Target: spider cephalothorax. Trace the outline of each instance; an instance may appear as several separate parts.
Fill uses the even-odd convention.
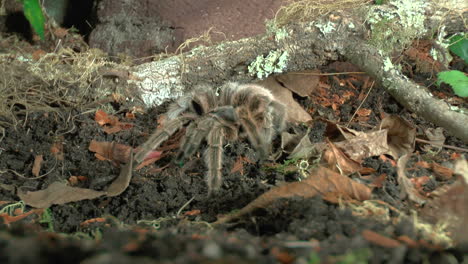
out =
[[[167,120],[162,129],[157,129],[143,145],[135,157],[135,161],[139,163],[143,161],[148,152],[156,148],[179,129],[187,125],[186,134],[182,141],[178,158],[186,158],[192,156],[198,149],[203,141],[207,141],[207,148],[204,154],[205,163],[208,169],[207,178],[208,187],[210,191],[219,189],[222,182],[222,164],[223,146],[227,140],[231,142],[246,137],[262,159],[267,158],[271,150],[271,144],[274,137],[284,129],[285,121],[285,106],[276,100],[270,92],[261,86],[251,84],[241,85],[237,83],[228,83],[220,88],[220,94],[216,95],[215,89],[208,87],[200,87],[195,89],[187,95],[182,97],[170,106],[167,116]]]

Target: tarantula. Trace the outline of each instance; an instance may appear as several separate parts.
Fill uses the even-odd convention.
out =
[[[254,149],[258,152],[260,159],[266,159],[271,150],[272,139],[283,130],[285,125],[285,106],[274,98],[271,92],[261,86],[250,84],[243,85],[236,83],[227,83],[221,87],[219,96],[211,87],[198,87],[187,95],[182,97],[170,106],[166,114],[167,120],[163,128],[157,129],[141,147],[140,151],[135,155],[135,160],[138,164],[143,161],[148,152],[156,148],[178,130],[187,125],[186,132],[179,149],[178,159],[190,157],[197,151],[203,141],[207,141],[207,148],[204,154],[204,158],[208,171],[206,177],[209,193],[220,188],[222,181],[222,166],[223,144],[227,141],[234,141],[240,138],[247,138]]]

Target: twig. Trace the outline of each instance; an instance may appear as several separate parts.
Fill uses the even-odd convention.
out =
[[[349,127],[350,124],[357,113],[362,106],[364,102],[365,102],[374,86],[375,82],[376,81],[373,81],[370,88],[365,97],[360,104],[348,122],[345,127]]]
[[[418,138],[416,138],[416,141],[423,143],[424,143],[440,147],[442,147],[455,150],[464,152],[468,152],[468,149],[464,148],[457,147],[448,145],[442,144],[437,143],[422,139]]]
[[[0,139],[0,143],[4,138],[6,134],[5,129],[6,128],[1,127],[0,128],[0,129],[2,133],[2,135]]]
[[[182,206],[177,212],[176,217],[179,217],[180,214],[185,207],[186,207],[194,200],[195,196],[193,197]]]

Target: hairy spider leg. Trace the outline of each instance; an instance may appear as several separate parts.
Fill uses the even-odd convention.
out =
[[[237,117],[233,107],[229,106],[222,106],[215,109],[208,114],[203,117],[197,122],[191,123],[187,128],[186,134],[181,145],[181,149],[177,158],[177,160],[188,157],[192,156],[199,147],[203,139],[205,139],[211,129],[216,125],[215,122],[218,122],[225,125],[230,126],[236,122]]]
[[[268,106],[268,110],[262,113],[258,113],[259,117],[255,117],[255,119],[259,119],[263,118],[263,126],[260,133],[260,148],[264,150],[267,153],[269,153],[271,149],[271,144],[275,136],[281,133],[285,126],[285,106],[282,104],[275,101],[271,101]]]
[[[275,132],[277,134],[281,133],[285,128],[286,124],[286,109],[285,105],[281,103],[276,101],[272,101],[270,104],[271,109],[272,121]]]
[[[239,118],[240,123],[242,128],[246,134],[249,141],[252,145],[259,153],[260,158],[263,159],[266,155],[266,154],[265,150],[261,148],[261,141],[260,136],[261,138],[260,132],[258,128],[258,124],[254,123],[255,120],[251,117],[249,111],[243,107],[239,107],[238,106],[237,111]]]
[[[210,113],[209,118],[213,121],[209,126],[210,130],[207,136],[207,144],[208,146],[204,154],[205,163],[208,169],[206,177],[209,193],[209,195],[220,188],[222,183],[222,172],[223,150],[223,145],[225,141],[232,141],[237,139],[238,137],[239,124],[237,122],[238,118],[234,108],[231,106],[221,106]]]
[[[205,163],[207,164],[208,170],[206,177],[208,188],[208,195],[211,195],[212,191],[218,190],[221,186],[222,182],[222,169],[223,151],[223,147],[225,134],[224,132],[225,128],[221,125],[217,124],[210,132],[207,139],[208,148],[206,150],[204,154]]]
[[[179,152],[175,162],[179,162],[182,159],[192,156],[199,147],[204,139],[205,139],[212,128],[215,122],[213,118],[209,116],[205,116],[201,121],[191,123],[187,128],[185,135],[181,143]]]
[[[175,119],[167,121],[163,128],[157,129],[155,133],[153,133],[147,141],[140,146],[140,149],[133,159],[140,164],[148,154],[151,151],[157,148],[160,144],[166,140],[172,135],[179,129],[193,118],[189,118],[180,117]]]

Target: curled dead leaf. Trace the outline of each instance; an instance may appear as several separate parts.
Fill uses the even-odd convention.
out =
[[[318,86],[321,72],[318,70],[306,70],[308,71],[292,72],[287,72],[289,73],[279,75],[275,77],[277,81],[285,87],[298,95],[302,97],[306,97],[310,95]]]
[[[362,201],[370,199],[371,193],[371,189],[365,185],[352,180],[333,171],[324,167],[320,167],[312,172],[305,180],[298,182],[294,182],[273,188],[260,196],[243,208],[233,214],[227,215],[218,219],[214,224],[220,224],[228,222],[241,217],[259,208],[265,208],[280,198],[290,198],[296,196],[307,198],[310,198],[319,195],[328,201],[336,203],[340,200],[347,200],[352,199]]]
[[[110,197],[120,195],[128,186],[132,176],[133,162],[133,153],[131,150],[129,162],[124,166],[123,166],[119,175],[111,184],[106,191],[100,191],[84,188],[72,187],[62,182],[54,182],[45,189],[37,191],[24,191],[20,189],[18,191],[18,195],[27,205],[38,208],[47,208],[55,204],[62,204],[84,200],[97,198],[101,196],[105,195]]]
[[[442,149],[442,145],[445,143],[445,139],[446,139],[443,132],[443,128],[439,127],[434,129],[433,128],[429,128],[424,131],[431,144],[432,145],[426,145],[422,148],[426,151],[430,151],[434,149],[436,150],[434,151],[439,151]]]
[[[416,134],[416,128],[415,128],[405,120],[400,117],[393,115],[388,115],[382,120],[380,125],[380,129],[388,129],[388,143],[390,150],[388,154],[392,156],[395,160],[406,154],[412,153],[414,150]]]
[[[277,82],[274,76],[271,76],[266,79],[257,83],[262,86],[271,91],[271,92],[275,98],[286,106],[287,114],[287,121],[294,123],[306,122],[312,120],[312,118],[309,113],[306,112],[299,103],[295,101],[290,90],[287,89]]]
[[[24,192],[20,190],[18,191],[18,195],[27,205],[38,208],[47,208],[54,204],[64,204],[70,202],[78,201],[88,199],[94,199],[103,195],[104,195],[104,192],[83,188],[71,187],[61,182],[52,182],[46,189],[32,192]]]
[[[361,164],[356,161],[350,158],[334,144],[327,139],[327,143],[329,148],[325,153],[323,157],[327,159],[328,167],[331,168],[339,168],[340,172],[341,172],[345,175],[349,175],[356,172],[361,170]]]

